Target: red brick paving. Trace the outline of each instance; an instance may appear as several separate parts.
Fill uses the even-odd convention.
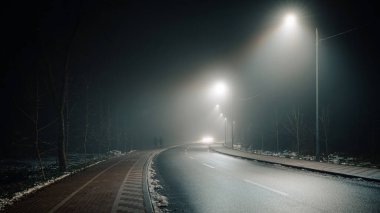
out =
[[[133,206],[128,206],[127,210],[131,212],[145,212],[142,189],[143,185],[142,177],[144,164],[148,157],[152,152],[150,151],[136,151],[126,156],[110,159],[64,179],[32,194],[10,206],[5,209],[5,212],[39,213],[44,212],[51,212],[55,207],[55,212],[111,212],[120,189],[129,189],[129,184],[124,182],[129,171],[133,168],[139,170],[141,175],[133,174],[133,189],[130,185],[132,191],[139,189],[137,195],[124,198],[124,205],[129,199]]]

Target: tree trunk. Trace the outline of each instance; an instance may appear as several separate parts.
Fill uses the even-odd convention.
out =
[[[59,169],[61,172],[65,172],[67,168],[66,152],[65,147],[66,138],[65,121],[65,108],[67,97],[68,77],[68,69],[65,69],[64,80],[64,82],[62,90],[61,100],[59,116],[60,122],[60,127],[61,131],[59,136],[58,145],[58,155]]]
[[[107,147],[107,151],[110,152],[111,146],[111,139],[110,134],[111,136],[110,130],[111,130],[110,113],[110,107],[109,103],[107,103],[106,116],[106,133]]]
[[[66,111],[65,109],[66,115],[66,123],[65,121],[66,125],[66,130],[65,134],[66,136],[65,149],[67,153],[69,150],[69,135],[70,121],[69,116],[70,112],[69,107],[69,102],[70,101],[66,100],[66,106],[65,104]]]
[[[40,151],[39,146],[39,131],[38,127],[39,121],[39,89],[38,74],[36,77],[36,90],[35,105],[36,103],[35,110],[35,146],[36,154],[38,159],[41,172],[42,176],[45,181],[46,178],[45,173],[43,167]]]
[[[81,13],[79,13],[73,30],[69,40],[68,46],[66,52],[66,56],[64,64],[64,72],[62,82],[61,100],[59,106],[60,132],[57,145],[58,154],[59,170],[62,172],[66,171],[67,167],[67,163],[65,146],[66,138],[66,133],[65,124],[66,126],[65,114],[66,106],[68,99],[68,91],[69,83],[70,71],[69,67],[70,63],[71,52],[74,42],[79,26],[81,17]],[[80,9],[82,5],[82,1],[79,1]]]
[[[87,82],[86,87],[86,104],[85,121],[85,128],[84,137],[83,146],[85,158],[85,161],[87,161],[87,139],[88,135],[89,121],[89,114],[88,91],[89,86]]]
[[[278,119],[276,122],[276,150],[278,154],[279,152],[279,128]]]

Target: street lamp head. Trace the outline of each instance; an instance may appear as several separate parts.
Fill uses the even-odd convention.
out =
[[[291,27],[295,25],[297,21],[297,19],[295,15],[290,13],[286,15],[284,19],[284,25],[288,27]]]
[[[224,82],[217,82],[214,86],[213,90],[216,95],[219,96],[223,96],[225,95],[227,91],[227,87]]]

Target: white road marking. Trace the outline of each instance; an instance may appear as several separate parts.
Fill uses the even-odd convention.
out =
[[[288,196],[288,194],[284,192],[282,192],[280,191],[267,186],[254,182],[250,180],[244,179],[244,181],[257,186],[262,188],[273,192],[279,194],[283,196]]]
[[[196,159],[194,157],[190,156],[188,157],[191,159]]]
[[[208,164],[204,163],[201,163],[205,166],[213,169],[216,168]]]

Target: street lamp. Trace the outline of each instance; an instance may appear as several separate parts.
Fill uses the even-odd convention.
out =
[[[225,96],[227,92],[227,87],[225,83],[223,82],[218,82],[214,85],[213,90],[214,94],[215,94],[220,97],[221,96]]]
[[[284,22],[285,26],[290,26],[288,27],[293,26],[295,25],[297,20],[295,15],[293,14],[287,14],[284,19]]]
[[[225,144],[226,146],[227,134],[227,118],[226,116],[224,120],[225,122],[224,121],[225,126]]]
[[[316,81],[316,102],[315,100],[316,105],[315,124],[315,131],[316,137],[315,135],[316,156],[316,160],[319,161],[320,159],[320,153],[319,134],[319,81],[318,77],[319,67],[319,60],[318,56],[319,40],[318,30],[319,29],[315,28],[315,41],[316,49],[315,47],[316,55],[315,61]],[[293,14],[287,14],[284,18],[284,24],[286,27],[290,27],[295,25],[297,20],[296,16]]]
[[[315,31],[315,60],[316,80],[316,112],[315,116],[316,134],[315,138],[316,142],[316,160],[319,161],[320,159],[320,153],[319,132],[319,43],[320,41],[324,41],[329,39],[338,37],[351,32],[357,30],[357,28],[353,28],[333,35],[323,38],[319,38],[318,29],[316,26]],[[284,22],[285,26],[290,26],[295,24],[296,22],[296,16],[291,14],[289,14],[285,17]]]
[[[213,94],[219,97],[223,97],[227,95],[228,89],[227,85],[224,82],[220,81],[218,82],[216,82],[212,88],[212,90]],[[233,144],[234,140],[233,135],[233,128],[234,124],[232,118],[231,121],[231,146],[233,149]],[[227,121],[228,123],[227,117],[225,117],[225,143],[227,143]],[[232,110],[230,105],[230,107],[230,111],[225,112],[225,114],[222,113],[221,112],[220,117],[222,117],[226,114],[229,115],[230,119],[232,116]],[[216,105],[216,109],[219,109],[219,105],[220,104]],[[230,100],[230,104],[231,106],[232,104],[232,100]]]

